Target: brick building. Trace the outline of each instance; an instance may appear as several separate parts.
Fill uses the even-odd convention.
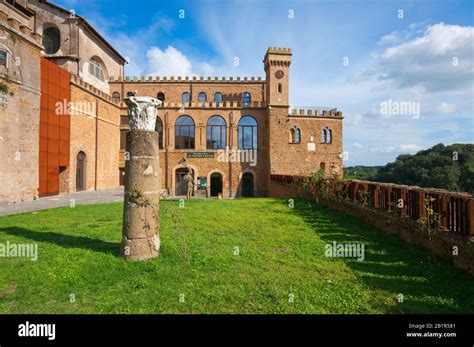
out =
[[[183,178],[187,170],[180,162],[184,157],[194,172],[196,196],[215,196],[221,191],[225,197],[246,196],[263,196],[272,195],[270,174],[293,175],[302,175],[321,169],[330,174],[342,175],[342,113],[334,109],[289,109],[289,78],[292,53],[290,48],[268,48],[264,57],[265,78],[245,78],[164,77],[118,78],[109,82],[113,99],[119,100],[128,95],[156,97],[164,103],[158,111],[157,130],[160,134],[161,188],[164,194],[175,196],[185,195],[186,184]],[[120,170],[123,176],[126,156],[125,136],[128,129],[127,109],[122,102]]]
[[[162,100],[162,107],[158,111],[157,130],[160,134],[161,188],[163,194],[174,196],[185,195],[183,157],[194,172],[195,196],[214,196],[221,192],[225,197],[246,196],[269,196],[276,190],[270,178],[271,174],[302,175],[323,168],[327,174],[342,175],[342,113],[335,109],[289,108],[289,80],[292,51],[284,48],[269,48],[265,54],[263,64],[266,78],[226,77],[123,77],[125,59],[83,18],[45,0],[0,0],[0,87],[6,86],[0,90],[0,204],[71,192],[118,187],[122,182],[126,157],[125,140],[128,127],[127,110],[122,100],[126,95],[151,96]]]

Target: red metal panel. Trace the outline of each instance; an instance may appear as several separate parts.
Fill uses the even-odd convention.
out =
[[[70,74],[58,66],[44,58],[41,58],[41,94],[40,127],[39,145],[40,149],[39,176],[39,196],[54,195],[59,193],[59,166],[69,166],[70,131],[70,122],[69,115],[61,116],[57,114],[57,109],[58,105],[66,106],[70,99]],[[63,119],[60,117],[67,117]]]

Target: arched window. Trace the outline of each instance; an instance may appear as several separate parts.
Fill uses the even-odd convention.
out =
[[[182,95],[182,101],[183,105],[185,103],[189,103],[190,101],[190,94],[188,92],[184,92]]]
[[[195,149],[195,129],[194,122],[191,117],[187,116],[180,116],[177,120],[175,124],[175,149]]]
[[[277,89],[278,93],[282,93],[282,84],[280,83],[278,83]]]
[[[326,143],[332,143],[332,130],[328,128],[326,128],[327,132]]]
[[[225,120],[221,117],[216,115],[209,118],[207,125],[207,149],[224,149],[226,146],[226,124]]]
[[[161,101],[163,103],[165,100],[165,94],[163,92],[159,92],[158,94],[157,92],[157,99]]]
[[[326,163],[322,162],[320,164],[320,172],[321,170],[324,174],[325,172],[325,164]]]
[[[43,30],[42,42],[45,48],[45,52],[48,54],[55,54],[60,48],[60,32],[58,28],[56,27],[49,27]]]
[[[135,93],[130,91],[129,92],[128,91],[126,95],[127,97],[131,97],[135,96]]]
[[[251,97],[250,93],[246,92],[244,92],[243,95],[243,107],[249,107],[251,103]]]
[[[163,149],[163,123],[160,117],[157,117],[156,120],[155,131],[157,131],[159,135],[159,149]]]
[[[120,102],[120,93],[118,92],[113,92],[112,97],[113,101],[116,102]]]
[[[326,129],[322,129],[321,132],[321,143],[326,143],[327,133]]]
[[[202,92],[200,94],[199,92],[198,99],[201,104],[203,108],[204,106],[205,108],[205,102],[207,101],[207,97],[206,93]]]
[[[216,107],[219,107],[221,102],[223,101],[223,98],[222,93],[218,92],[216,94],[215,92],[214,98],[215,104],[216,102]]]
[[[296,127],[291,128],[290,131],[290,142],[293,143],[300,143],[300,129],[295,126]]]
[[[6,68],[9,66],[7,66],[8,58],[8,54],[7,50],[3,49],[0,48],[0,66],[2,66]]]
[[[105,77],[103,65],[101,64],[97,58],[92,58],[89,62],[89,74],[102,81],[105,81]]]
[[[250,116],[245,116],[241,118],[238,124],[238,149],[257,149],[258,137],[258,129],[256,120]]]

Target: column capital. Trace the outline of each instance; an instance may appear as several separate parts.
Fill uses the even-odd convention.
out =
[[[156,107],[161,105],[161,101],[155,98],[149,97],[127,97],[123,99],[127,106],[130,128],[132,130],[136,130],[155,131],[156,119]]]

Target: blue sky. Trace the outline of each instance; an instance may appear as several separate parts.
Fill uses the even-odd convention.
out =
[[[309,1],[260,1],[208,0],[204,1],[98,0],[53,0],[53,2],[86,17],[130,62],[126,69],[128,75],[147,75],[264,76],[262,58],[268,46],[292,47],[294,53],[290,76],[290,99],[293,106],[335,106],[344,113],[344,149],[347,153],[346,165],[384,165],[403,153],[413,153],[441,142],[447,144],[473,142],[474,118],[474,52],[473,1],[389,1]],[[235,56],[239,58],[239,66],[234,65]],[[396,106],[405,107],[403,112]]]

